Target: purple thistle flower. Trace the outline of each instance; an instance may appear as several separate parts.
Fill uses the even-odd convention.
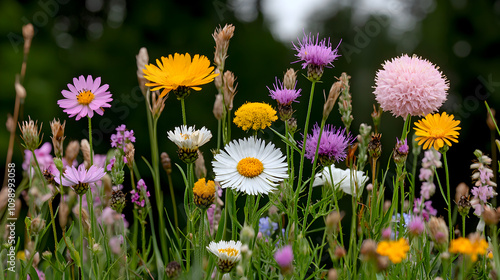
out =
[[[278,249],[274,255],[274,257],[280,268],[287,268],[291,267],[294,258],[292,246],[288,245],[280,249]]]
[[[329,37],[327,41],[327,39],[319,40],[319,33],[316,38],[310,34],[308,35],[305,34],[301,42],[300,39],[298,45],[293,44],[294,49],[298,52],[296,55],[299,59],[293,63],[303,61],[302,65],[302,69],[304,69],[310,65],[322,67],[326,67],[333,66],[333,61],[339,57],[338,52],[338,47],[340,44],[334,49],[332,49],[332,45]]]
[[[342,161],[346,158],[347,154],[346,150],[348,146],[354,142],[355,138],[349,133],[345,136],[345,129],[338,129],[329,124],[325,125],[320,141],[319,142],[320,126],[316,123],[313,128],[312,133],[307,135],[306,148],[305,157],[309,159],[313,162],[318,142],[319,141],[318,157],[321,163],[326,166],[331,164],[335,161]],[[300,145],[302,146],[303,141]]]
[[[62,94],[65,98],[57,101],[58,105],[62,108],[65,113],[69,114],[69,117],[76,117],[76,120],[80,120],[83,117],[93,118],[94,112],[102,116],[104,112],[103,108],[108,108],[112,106],[108,103],[112,101],[111,94],[108,90],[109,85],[104,83],[101,87],[101,78],[97,77],[94,81],[91,75],[89,75],[86,80],[82,74],[79,78],[73,78],[73,84],[67,84],[69,90],[62,90]]]
[[[274,90],[273,90],[268,87],[267,87],[270,93],[270,97],[275,100],[280,104],[283,105],[289,105],[293,102],[299,102],[295,100],[300,96],[301,89],[295,90],[296,82],[295,85],[293,89],[287,89],[284,85],[282,81],[280,81],[276,76],[276,83],[272,85],[274,86]]]

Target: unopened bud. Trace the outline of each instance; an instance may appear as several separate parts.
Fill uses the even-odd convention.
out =
[[[195,174],[198,179],[201,178],[205,178],[207,173],[207,168],[206,170],[203,154],[200,150],[197,150],[198,156],[198,157],[195,162]]]
[[[172,261],[166,266],[165,270],[166,274],[169,279],[175,279],[180,275],[181,271],[181,265],[176,261]]]
[[[338,274],[336,270],[336,269],[331,268],[330,270],[329,268],[328,274],[328,278],[326,279],[331,280],[337,280],[338,278]]]
[[[224,98],[224,103],[229,112],[233,107],[233,99],[237,92],[236,90],[238,83],[234,84],[234,83],[236,79],[234,75],[231,71],[225,71],[224,76],[224,94],[223,92]]]
[[[162,152],[160,156],[161,157],[161,161],[163,169],[165,170],[168,175],[170,175],[172,171],[172,169],[171,160],[169,156],[166,152]]]
[[[250,243],[253,239],[255,235],[255,232],[253,228],[247,225],[245,225],[242,229],[240,234],[241,238],[243,244],[250,244]]]
[[[23,85],[22,86],[18,80],[16,80],[15,85],[15,89],[17,97],[20,97],[18,98],[22,99],[26,98],[26,90]]]
[[[367,240],[364,240],[361,246],[360,252],[360,256],[363,261],[365,261],[374,260],[377,254],[376,252],[377,248],[377,244],[374,240],[370,239],[365,239]]]
[[[382,150],[381,143],[380,138],[381,140],[381,134],[377,133],[373,133],[375,134],[372,134],[371,139],[368,145],[368,152],[370,156],[372,159],[377,160],[381,155]]]
[[[283,84],[285,88],[291,90],[295,88],[296,84],[296,73],[297,73],[294,69],[290,68],[289,68],[284,75]]]
[[[30,227],[30,231],[33,236],[38,235],[45,227],[46,222],[39,216],[38,216],[32,220],[31,223]]]
[[[91,154],[90,145],[87,139],[82,139],[80,143],[81,149],[83,156],[85,166],[87,169],[90,168],[91,158]]]
[[[25,25],[24,25],[22,29],[22,33],[25,40],[31,40],[34,36],[34,28],[32,24],[30,23]]]
[[[341,92],[342,88],[342,84],[339,80],[331,86],[328,97],[324,105],[323,114],[323,119],[327,119],[335,104]]]
[[[144,46],[139,51],[138,55],[136,55],[137,72],[137,76],[140,88],[144,96],[147,92],[147,88],[145,84],[149,81],[144,77],[144,73],[143,70],[147,68],[144,67],[149,63],[149,58],[147,50]]]
[[[56,157],[62,157],[63,153],[63,143],[65,138],[64,134],[65,126],[65,120],[61,125],[60,120],[56,120],[54,117],[54,119],[50,124],[52,134],[51,138],[54,149],[54,153]]]
[[[487,125],[491,131],[495,131],[496,129],[496,123],[494,118],[496,113],[494,109],[491,108],[491,115],[488,111],[487,116],[487,122],[486,120]],[[493,114],[493,119],[492,117]]]
[[[223,97],[220,93],[216,95],[216,98],[214,103],[213,112],[214,116],[217,120],[221,120],[222,119],[223,111]]]
[[[52,253],[49,251],[44,251],[42,254],[42,258],[46,260],[50,260],[52,257]]]
[[[500,217],[495,208],[489,207],[491,206],[486,205],[482,214],[482,216],[486,225],[494,225],[498,224]]]
[[[65,153],[65,155],[66,163],[71,166],[76,158],[80,150],[80,145],[78,141],[76,140],[72,141],[71,141],[66,148]]]
[[[130,142],[126,144],[126,148],[125,157],[127,161],[127,165],[131,168],[133,167],[135,151],[134,145]]]
[[[25,148],[31,151],[33,151],[38,148],[41,142],[40,136],[41,126],[39,131],[38,127],[37,122],[34,122],[29,116],[29,120],[22,123],[22,126],[20,123],[19,125],[21,133],[21,138],[23,139]]]

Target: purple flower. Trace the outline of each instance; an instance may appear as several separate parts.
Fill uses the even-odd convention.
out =
[[[408,231],[411,235],[416,236],[422,234],[425,228],[425,224],[421,216],[413,216],[411,220],[408,225]]]
[[[77,170],[74,166],[66,168],[66,169],[62,177],[62,182],[60,182],[59,176],[55,176],[54,179],[57,183],[66,186],[73,187],[78,194],[82,192],[87,190],[89,184],[98,182],[106,173],[105,173],[103,168],[92,165],[87,171],[82,163]]]
[[[423,198],[427,200],[435,193],[436,187],[434,183],[432,182],[423,182],[422,184],[420,193],[422,197]]]
[[[125,153],[126,151],[126,144],[128,143],[132,143],[136,141],[133,130],[128,131],[126,130],[126,126],[123,124],[116,128],[116,134],[112,134],[111,137],[111,147],[122,149]]]
[[[433,175],[433,170],[428,168],[421,168],[420,170],[419,177],[420,181],[426,181],[430,179]]]
[[[109,163],[106,168],[107,171],[111,171],[113,168],[116,161],[116,158],[114,157],[111,159],[110,159]]]
[[[83,117],[93,118],[94,112],[102,116],[104,112],[103,108],[108,108],[112,106],[108,102],[112,102],[111,93],[108,91],[109,85],[105,84],[101,86],[101,78],[99,77],[93,80],[91,75],[88,76],[86,80],[82,74],[79,78],[73,78],[73,84],[67,84],[69,90],[62,90],[62,95],[66,98],[57,101],[58,105],[71,117],[76,116],[76,120],[79,120]]]
[[[274,255],[274,257],[280,268],[287,268],[291,267],[294,258],[292,246],[288,245],[280,249],[278,249]]]
[[[485,186],[474,187],[471,191],[471,192],[474,196],[475,197],[479,198],[483,203],[487,203],[487,200],[494,197],[496,194],[492,187],[490,186],[485,185]]]
[[[338,52],[338,46],[334,49],[332,49],[332,45],[329,37],[327,41],[327,39],[319,40],[319,33],[316,38],[310,34],[308,35],[304,34],[304,38],[297,45],[293,44],[294,48],[298,53],[295,55],[300,59],[293,63],[303,61],[302,65],[302,69],[304,69],[310,65],[322,67],[326,67],[333,66],[333,61],[339,57]]]
[[[434,216],[437,215],[437,210],[432,207],[432,201],[426,201],[424,202],[422,197],[420,198],[415,199],[414,206],[414,215],[418,215],[421,214],[423,218],[427,221],[429,220],[430,216]]]
[[[436,167],[434,168],[439,168],[442,166],[442,162],[440,161],[441,157],[441,154],[437,151],[431,149],[424,152],[424,157],[422,161],[422,167],[427,168]]]
[[[262,232],[262,234],[270,237],[277,229],[278,228],[278,224],[274,222],[273,223],[269,217],[263,217],[259,219],[259,232]]]
[[[54,175],[57,170],[53,162],[53,157],[51,154],[52,146],[49,142],[45,142],[39,149],[34,150],[37,160],[42,171],[49,170],[50,173]],[[24,152],[25,154],[24,161],[22,165],[23,170],[28,171],[30,162],[31,161],[32,159],[32,168],[36,165],[33,158],[33,161],[32,158],[32,151],[26,149]],[[34,174],[34,169],[31,169],[31,174]]]
[[[295,85],[293,89],[288,89],[284,86],[283,82],[276,78],[276,83],[272,85],[274,86],[274,90],[272,90],[268,87],[267,87],[270,93],[270,97],[278,102],[279,104],[284,105],[289,105],[293,102],[297,102],[296,100],[300,95],[301,89],[295,90]]]
[[[409,147],[407,143],[407,139],[404,139],[404,142],[399,140],[397,137],[397,145],[396,143],[397,151],[401,154],[408,154],[409,150]]]
[[[349,132],[346,136],[345,129],[338,129],[330,125],[326,125],[321,136],[321,141],[319,141],[320,128],[316,122],[311,134],[308,134],[307,136],[305,157],[314,161],[314,156],[317,148],[318,140],[320,143],[318,151],[318,156],[322,164],[326,166],[331,164],[335,161],[342,161],[346,158],[347,154],[346,150],[349,145],[352,144],[355,139]],[[303,146],[301,142],[299,146]]]
[[[131,201],[137,205],[141,207],[145,207],[145,197],[150,197],[150,193],[151,192],[147,191],[147,187],[143,179],[140,179],[137,184],[137,191],[133,189],[130,193],[132,194]]]

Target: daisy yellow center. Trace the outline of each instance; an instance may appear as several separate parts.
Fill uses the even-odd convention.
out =
[[[227,248],[219,249],[218,250],[219,253],[224,253],[228,255],[228,256],[232,256],[236,257],[239,252],[238,250],[230,247]]]
[[[242,176],[246,177],[251,178],[255,177],[259,175],[264,171],[264,167],[262,162],[258,159],[251,157],[246,157],[239,161],[237,165],[237,170]]]
[[[95,97],[93,93],[92,92],[88,90],[85,90],[81,92],[77,95],[77,100],[79,104],[83,105],[87,105],[91,103],[91,102],[94,98]]]

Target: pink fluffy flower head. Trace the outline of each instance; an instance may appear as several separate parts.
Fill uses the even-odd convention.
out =
[[[112,106],[108,103],[112,101],[111,94],[108,90],[109,85],[104,83],[101,87],[101,79],[99,76],[94,80],[90,74],[86,80],[82,74],[79,78],[73,78],[73,84],[67,84],[69,90],[62,90],[62,94],[65,98],[57,101],[58,105],[62,108],[65,113],[69,114],[69,117],[76,117],[76,120],[80,120],[83,117],[93,118],[94,112],[102,116],[104,112],[103,108],[108,108]]]
[[[307,134],[306,148],[305,157],[314,161],[314,157],[317,147],[318,141],[320,142],[318,153],[318,158],[323,165],[326,166],[331,164],[336,161],[343,161],[347,155],[347,149],[350,144],[352,144],[355,139],[349,132],[346,136],[345,129],[338,129],[329,124],[325,125],[321,136],[321,140],[319,141],[320,128],[318,124],[316,123],[312,130],[312,134]]]
[[[405,118],[409,115],[416,116],[426,115],[437,111],[445,101],[449,87],[446,77],[439,71],[437,66],[424,59],[419,58],[414,54],[411,58],[406,54],[385,62],[382,69],[377,72],[375,80],[376,84],[374,92],[375,98],[384,111],[390,111],[395,116],[400,116]]]
[[[288,89],[284,86],[283,82],[276,78],[276,83],[272,86],[274,86],[274,90],[273,90],[268,87],[267,87],[270,93],[270,97],[278,102],[279,104],[284,105],[289,105],[293,102],[299,102],[295,100],[300,96],[301,89],[295,90],[296,83],[293,89]]]
[[[282,269],[286,268],[290,268],[294,259],[293,250],[292,251],[292,246],[288,245],[280,249],[278,249],[274,255],[275,260]]]

